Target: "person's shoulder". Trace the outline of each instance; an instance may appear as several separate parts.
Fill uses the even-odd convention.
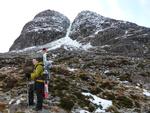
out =
[[[43,66],[43,64],[44,66],[43,61],[42,61],[37,64],[42,66]]]
[[[44,66],[43,62],[39,62],[37,65],[37,67],[43,67]]]

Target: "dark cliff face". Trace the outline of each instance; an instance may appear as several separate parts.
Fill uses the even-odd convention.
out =
[[[136,56],[148,56],[150,53],[150,28],[146,28],[141,26],[139,26],[133,23],[117,20],[112,19],[104,17],[96,13],[89,11],[81,11],[83,12],[79,13],[72,24],[70,35],[71,39],[75,39],[81,42],[88,43],[90,42],[91,44],[92,45],[97,47],[96,50],[105,52],[106,53],[114,53],[123,55]]]
[[[36,46],[45,44],[57,39],[64,37],[66,35],[67,29],[69,26],[70,22],[68,18],[62,14],[58,12],[50,10],[46,10],[36,15],[33,20],[27,23],[24,27],[20,35],[14,42],[10,49],[10,51],[14,50],[18,50],[33,46]]]
[[[112,54],[130,56],[137,57],[150,56],[150,28],[148,28],[136,25],[136,24],[124,21],[117,20],[104,17],[94,12],[88,11],[81,11],[83,12],[79,13],[72,23],[70,32],[68,32],[70,38],[74,40],[74,39],[82,43],[90,43],[93,47],[94,45],[94,51],[98,52],[99,54],[103,53],[108,54]],[[40,13],[36,15],[34,19],[26,24],[23,29],[20,36],[16,39],[13,45],[11,46],[10,51],[14,50],[18,50],[34,46],[43,45],[52,41],[56,40],[65,36],[67,32],[67,28],[69,27],[70,23],[69,19],[62,14],[58,12],[50,10],[48,10]]]

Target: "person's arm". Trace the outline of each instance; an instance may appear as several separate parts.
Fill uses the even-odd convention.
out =
[[[47,53],[44,53],[43,56],[43,60],[44,66],[46,66],[47,58]]]

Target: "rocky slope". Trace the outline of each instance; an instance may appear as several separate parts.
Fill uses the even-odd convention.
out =
[[[60,13],[52,10],[47,10],[42,12],[41,12],[35,16],[33,20],[29,22],[24,26],[22,31],[19,37],[15,40],[13,45],[11,46],[10,51],[14,50],[18,50],[23,49],[29,47],[35,46],[42,45],[57,39],[64,37],[66,34],[68,26],[69,28],[70,21],[67,17]]]
[[[59,48],[50,52],[49,56],[53,61],[53,66],[51,70],[52,77],[49,83],[49,88],[50,94],[49,99],[44,101],[44,110],[41,112],[46,113],[48,112],[53,113],[77,113],[85,110],[86,112],[101,113],[97,112],[98,108],[102,111],[108,113],[126,113],[124,112],[133,113],[148,113],[150,109],[150,99],[148,91],[150,91],[150,70],[149,72],[150,64],[150,59],[134,58],[119,56],[108,56],[110,55],[103,56],[83,50],[79,51],[69,51],[63,48]],[[20,112],[26,113],[29,109],[31,113],[35,111],[32,111],[30,107],[27,110],[26,101],[26,80],[24,76],[23,66],[26,60],[22,59],[18,60],[16,56],[12,59],[8,58],[7,60],[1,60],[0,64],[4,66],[0,70],[0,82],[1,96],[0,100],[2,105],[0,105],[1,111],[5,111],[7,113],[7,110],[14,110],[15,113]],[[103,102],[97,104],[90,100],[95,99],[94,95],[98,98],[105,99],[105,101],[109,101],[113,103],[110,106],[106,108],[103,106]],[[9,59],[13,63],[7,63]],[[15,64],[17,59],[19,64]],[[18,100],[21,103],[16,104]],[[90,96],[85,96],[89,94]]]

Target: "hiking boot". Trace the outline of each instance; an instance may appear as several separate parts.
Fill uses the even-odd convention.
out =
[[[29,106],[34,106],[36,104],[34,103],[29,103]]]

